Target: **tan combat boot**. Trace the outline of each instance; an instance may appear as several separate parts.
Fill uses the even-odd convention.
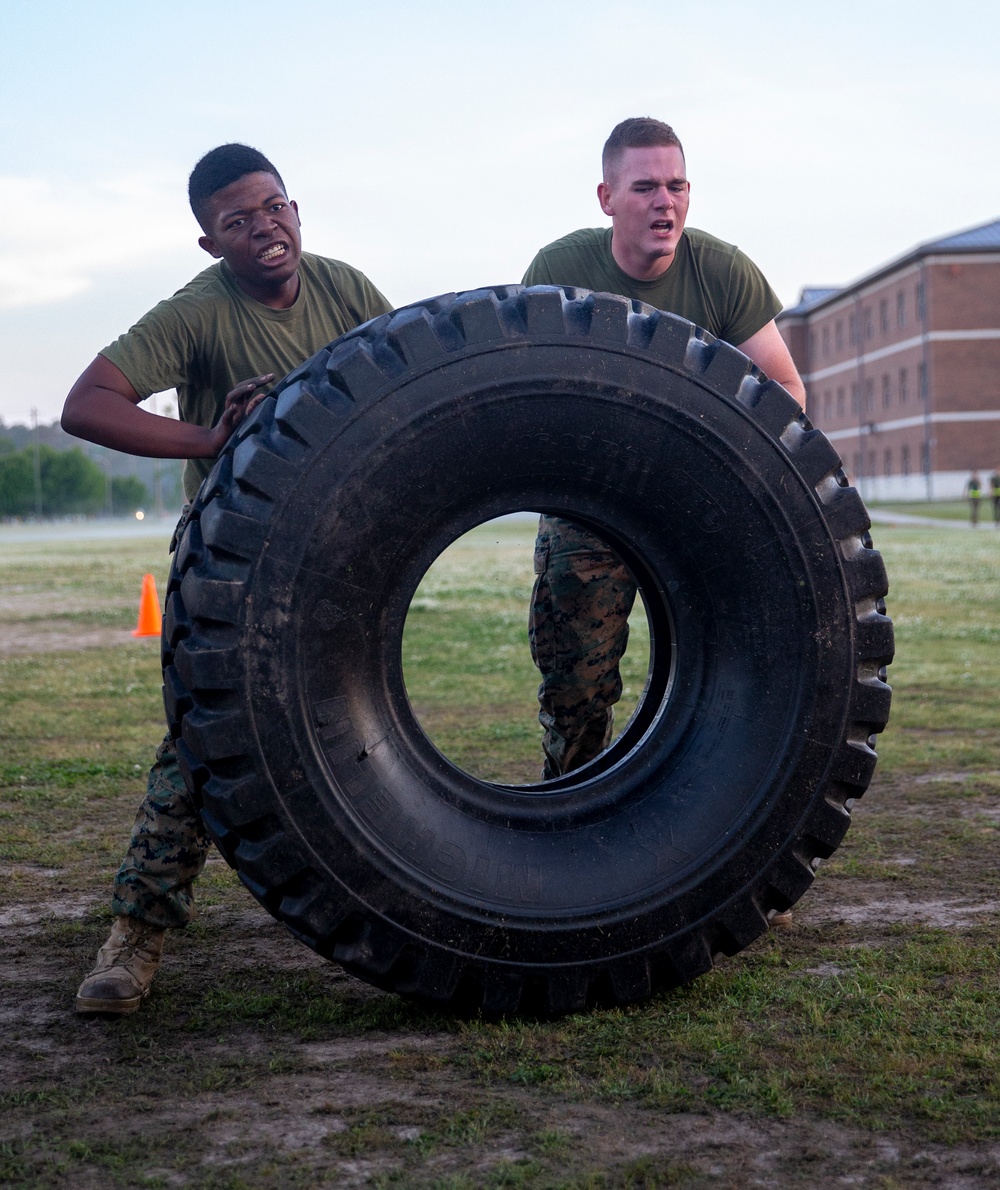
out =
[[[136,1011],[149,992],[151,983],[159,964],[164,940],[164,931],[123,914],[117,918],[108,939],[99,951],[97,964],[80,986],[76,1000],[76,1012],[81,1013],[127,1014]]]

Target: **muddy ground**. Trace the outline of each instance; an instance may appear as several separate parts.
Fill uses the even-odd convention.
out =
[[[67,886],[59,870],[6,873],[39,889],[37,899],[3,905],[0,1079],[7,1105],[0,1128],[10,1185],[278,1186],[289,1185],[774,1186],[808,1185],[986,1187],[1000,1185],[1000,1144],[928,1144],[917,1129],[870,1130],[799,1112],[785,1120],[734,1112],[668,1113],[632,1102],[603,1103],[582,1091],[567,1094],[485,1078],[466,1061],[475,1037],[462,1027],[369,987],[309,952],[252,901],[215,855],[206,876],[211,895],[196,927],[173,937],[150,1002],[131,1020],[79,1019],[72,1012],[72,995],[106,929],[100,898]],[[820,877],[797,909],[781,944],[821,948],[827,935],[866,941],[909,924],[961,931],[997,922],[1000,899],[981,895],[982,884],[925,874],[918,893],[906,876],[927,865],[918,847],[881,857],[887,872],[895,866],[905,878]],[[875,783],[852,831],[863,835],[866,816],[918,817],[921,829],[933,834],[936,805],[927,792],[958,787],[970,774],[942,773],[917,783]],[[966,797],[958,813],[979,823],[1000,819],[1000,799]],[[839,974],[830,958],[807,970],[819,979]],[[309,1021],[308,1003],[323,1003],[325,1019]]]

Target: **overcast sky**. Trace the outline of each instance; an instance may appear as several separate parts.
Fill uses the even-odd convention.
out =
[[[576,0],[345,3],[340,0],[170,0],[169,4],[0,0],[2,179],[8,217],[0,223],[0,344],[6,369],[0,416],[6,424],[58,417],[67,388],[96,352],[211,261],[196,245],[198,229],[186,205],[186,176],[197,157],[220,142],[243,139],[272,157],[301,208],[304,247],[360,266],[395,305],[450,290],[518,280],[537,248],[574,228],[605,224],[595,198],[601,144],[616,121],[645,113],[672,122],[684,142],[692,188],[690,223],[738,244],[758,262],[785,303],[793,303],[803,285],[845,283],[921,241],[1000,218],[1000,74],[996,62],[1000,20],[996,3],[844,2],[822,6],[773,0],[677,4]]]

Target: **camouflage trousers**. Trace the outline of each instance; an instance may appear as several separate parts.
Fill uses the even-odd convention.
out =
[[[177,764],[175,743],[168,735],[158,749],[155,762],[149,773],[146,794],[136,815],[129,848],[115,878],[112,906],[115,915],[124,914],[161,928],[183,927],[195,914],[192,883],[203,870],[210,842]]]
[[[204,867],[210,842],[178,766],[175,743],[168,733],[158,749],[148,776],[146,793],[135,818],[129,848],[115,878],[112,905],[114,914],[129,916],[161,928],[178,928],[186,925],[195,915],[193,883]],[[185,504],[169,545],[169,553],[175,551],[187,521],[190,505]]]
[[[550,779],[578,768],[598,755],[612,740],[615,705],[623,693],[619,662],[627,647],[628,622],[637,592],[636,582],[623,562],[599,537],[563,519],[541,516],[535,548],[534,569],[536,575],[529,617],[529,641],[533,660],[543,676],[538,692],[545,758],[542,779]]]

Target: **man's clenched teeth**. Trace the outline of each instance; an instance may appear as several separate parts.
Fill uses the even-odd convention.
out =
[[[273,245],[258,254],[258,258],[262,261],[269,261],[277,258],[285,254],[287,247],[282,243]]]

